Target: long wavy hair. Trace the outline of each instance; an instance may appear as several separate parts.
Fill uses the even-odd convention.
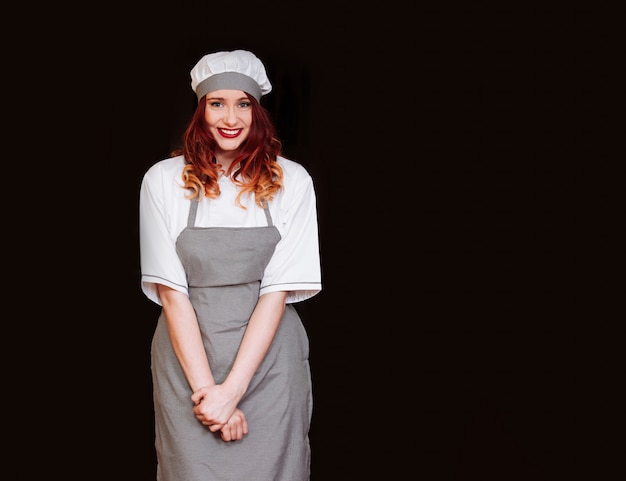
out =
[[[277,156],[281,153],[282,145],[276,134],[276,129],[267,110],[252,96],[247,93],[252,107],[252,120],[249,135],[241,146],[239,155],[231,164],[225,174],[231,176],[234,183],[241,188],[235,202],[242,208],[241,197],[245,194],[254,194],[257,205],[262,206],[264,202],[270,202],[283,185],[283,172],[277,161]],[[172,156],[183,155],[185,160],[182,176],[184,187],[191,192],[185,196],[191,199],[205,195],[211,198],[217,198],[220,194],[218,180],[220,165],[214,162],[217,142],[209,130],[205,118],[206,97],[202,97],[183,135],[183,146],[171,152]]]

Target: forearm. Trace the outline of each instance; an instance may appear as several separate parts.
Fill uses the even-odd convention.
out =
[[[224,383],[235,390],[241,398],[244,394],[252,378],[266,355],[278,329],[285,308],[286,292],[273,292],[261,296],[251,316],[240,346],[238,353],[232,368]]]
[[[172,346],[193,393],[201,387],[214,385],[215,383],[204,348],[200,331],[195,311],[187,295],[165,286],[158,285],[159,293],[162,302]]]

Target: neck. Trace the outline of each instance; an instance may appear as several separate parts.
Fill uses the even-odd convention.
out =
[[[221,165],[221,168],[226,172],[230,166],[233,162],[237,156],[237,152],[233,152],[229,151],[230,152],[225,152],[217,154],[215,156],[214,162]]]

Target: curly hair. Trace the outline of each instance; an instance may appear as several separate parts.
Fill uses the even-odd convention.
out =
[[[267,110],[252,96],[248,95],[252,108],[252,121],[249,135],[242,145],[240,154],[231,164],[226,172],[241,189],[235,201],[242,209],[241,197],[245,194],[254,194],[256,203],[260,206],[272,200],[283,184],[283,171],[276,160],[282,149],[282,145],[276,134],[276,129]],[[186,197],[191,199],[205,195],[211,198],[216,198],[221,194],[218,182],[220,165],[214,162],[217,143],[208,128],[205,119],[206,98],[202,97],[183,135],[183,147],[172,151],[171,156],[183,155],[185,162],[182,174],[185,189],[191,190]]]

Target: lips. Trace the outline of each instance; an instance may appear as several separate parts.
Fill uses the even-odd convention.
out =
[[[222,137],[227,138],[234,138],[238,136],[241,133],[242,129],[218,129],[219,132]]]

